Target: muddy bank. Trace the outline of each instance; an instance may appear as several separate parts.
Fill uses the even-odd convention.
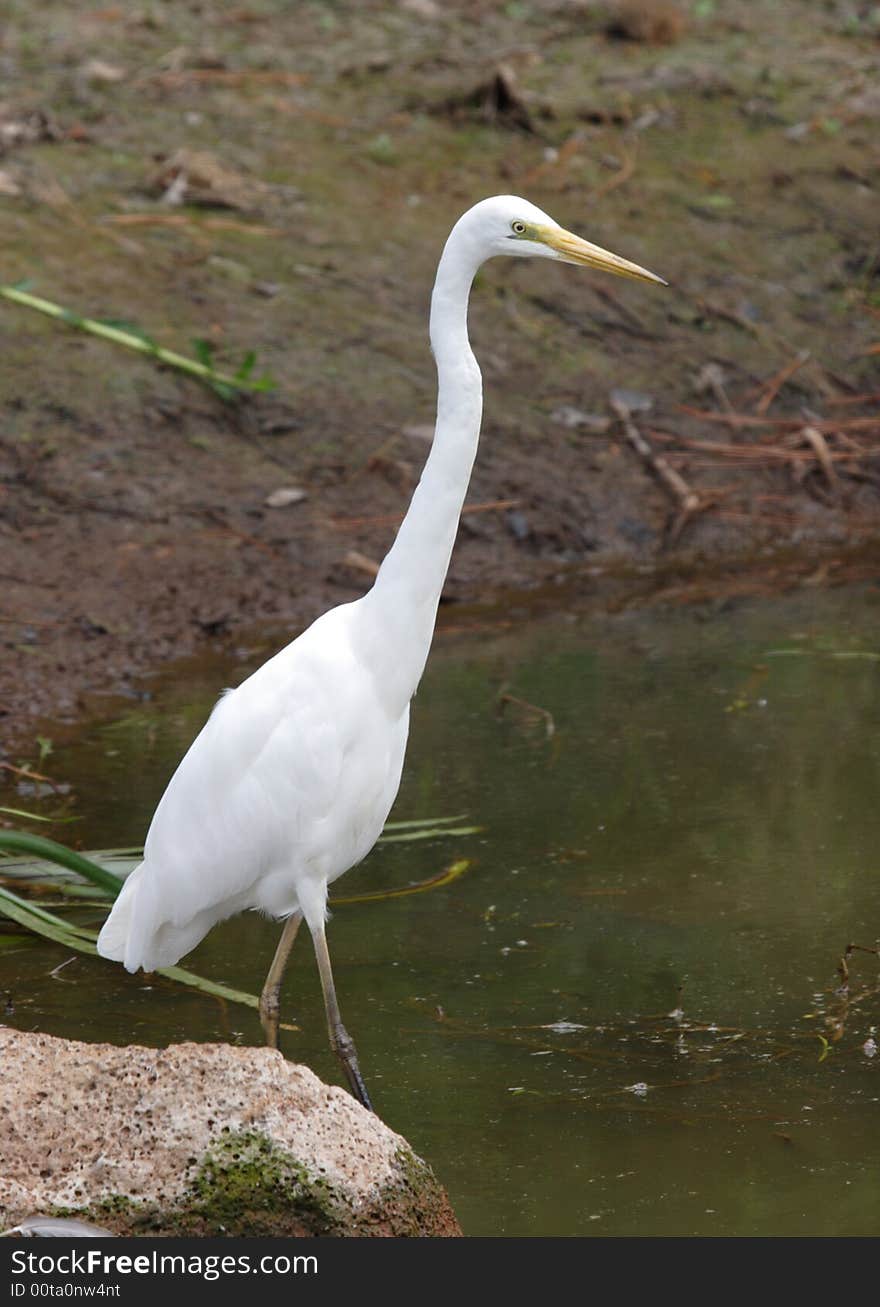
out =
[[[13,13],[0,34],[0,203],[4,232],[2,278],[97,319],[118,321],[193,357],[200,339],[230,372],[252,351],[275,390],[233,402],[153,361],[1,300],[0,555],[0,713],[9,757],[46,720],[71,721],[107,694],[140,694],[144,674],[185,653],[235,646],[261,627],[280,639],[368,585],[420,472],[433,414],[434,377],[424,325],[435,262],[451,222],[476,198],[497,191],[522,192],[567,226],[665,275],[669,290],[601,279],[572,268],[492,265],[479,276],[470,317],[487,396],[483,441],[446,591],[450,606],[564,586],[612,597],[620,573],[675,589],[750,560],[760,586],[784,558],[783,577],[832,578],[852,564],[870,575],[880,506],[880,277],[876,245],[880,46],[869,6],[805,3],[660,6],[681,19],[624,25],[601,5],[414,4],[289,7],[266,1],[234,13],[178,4],[72,13],[60,2]],[[278,490],[304,491],[275,507]]]

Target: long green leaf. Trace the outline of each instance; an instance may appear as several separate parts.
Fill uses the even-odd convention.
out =
[[[382,844],[423,840],[432,838],[449,837],[460,837],[478,833],[484,828],[477,826],[450,828],[449,827],[420,829],[407,831],[396,834],[382,835],[378,842]]]
[[[85,932],[73,927],[68,923],[36,907],[5,889],[0,888],[0,911],[12,920],[30,930],[64,946],[94,956],[98,954],[94,943],[96,936],[88,937],[90,932]]]
[[[174,966],[159,969],[158,974],[164,977],[200,991],[255,1010],[259,1010],[259,997],[207,979],[182,968]],[[295,1026],[286,1025],[285,1029],[299,1029]]]
[[[24,927],[66,948],[91,956],[97,956],[96,933],[73,925],[0,887],[0,912]],[[227,1001],[255,1009],[259,1009],[259,997],[207,979],[180,967],[159,968],[157,974],[173,981]]]
[[[89,859],[52,840],[26,832],[14,831],[0,831],[0,851],[29,854],[64,867],[114,895],[118,893],[124,883],[121,879]]]
[[[54,303],[12,286],[0,286],[0,295],[10,301],[36,310],[66,324],[148,355],[179,370],[189,373],[214,388],[230,390],[266,391],[275,387],[270,377],[252,381],[246,376],[234,377],[216,371],[213,367],[157,345],[144,336],[108,323],[81,316]]]
[[[447,825],[453,825],[464,820],[467,814],[460,814],[453,816],[386,821],[383,832],[424,827],[428,826],[437,827]]]
[[[331,897],[330,904],[332,908],[345,905],[384,901],[430,891],[448,885],[465,873],[471,866],[470,860],[461,858],[442,871],[427,879],[410,885],[349,896]]]
[[[83,819],[78,816],[69,816],[63,817],[49,816],[15,808],[0,805],[0,813],[25,819],[34,822],[40,822],[53,825],[60,824],[67,824]]]

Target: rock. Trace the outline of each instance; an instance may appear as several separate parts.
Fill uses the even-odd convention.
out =
[[[564,405],[551,412],[551,420],[571,429],[582,427],[595,434],[605,434],[611,426],[611,420],[606,416],[587,412],[574,406]]]
[[[340,1088],[324,1085],[309,1069],[286,1061],[276,1050],[187,1043],[160,1049],[89,1044],[0,1027],[0,1229],[14,1226],[30,1213],[90,1220],[118,1234],[229,1236],[455,1236],[461,1233],[444,1191],[406,1142]]]
[[[297,504],[307,499],[307,492],[299,487],[280,487],[268,495],[263,503],[270,508],[282,508]]]
[[[126,70],[120,67],[96,58],[88,59],[80,68],[79,74],[83,81],[94,83],[116,83],[126,80]]]

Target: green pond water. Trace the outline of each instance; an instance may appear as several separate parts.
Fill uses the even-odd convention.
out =
[[[341,1004],[378,1111],[433,1165],[469,1235],[875,1235],[880,1232],[880,1053],[880,965],[872,953],[853,954],[848,997],[837,992],[837,963],[848,942],[876,947],[880,928],[880,591],[862,588],[678,611],[542,619],[516,614],[506,629],[440,633],[414,708],[411,743],[396,819],[465,815],[476,836],[383,845],[335,888],[352,895],[426,879],[462,857],[470,870],[443,889],[335,910],[329,934]],[[10,1024],[80,1039],[159,1044],[185,1039],[260,1042],[256,1013],[83,956],[51,974],[71,954],[13,930],[0,935],[0,990],[11,996]],[[75,788],[80,823],[45,831],[92,848],[141,842],[162,786],[223,685],[251,670],[246,657],[239,668],[183,667],[157,681],[152,700],[56,749],[43,766]],[[186,963],[203,975],[258,993],[278,928],[250,913],[215,929]],[[334,1081],[311,945],[302,935],[287,977],[283,1015],[302,1029],[285,1037],[284,1052]],[[96,926],[100,915],[82,907],[70,917]],[[502,688],[534,709],[497,698]],[[3,801],[34,806],[8,790]]]

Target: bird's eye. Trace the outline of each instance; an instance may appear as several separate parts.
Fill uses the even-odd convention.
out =
[[[523,235],[526,230],[526,225],[521,221],[513,221],[511,224],[512,231],[517,235]]]

